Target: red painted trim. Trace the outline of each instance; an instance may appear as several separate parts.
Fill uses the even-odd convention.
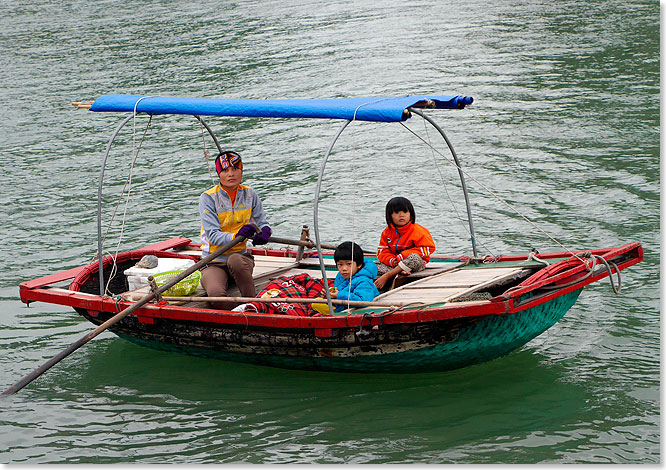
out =
[[[154,250],[158,251],[167,250],[191,244],[191,239],[182,237],[174,237],[174,238],[143,247],[138,250]]]
[[[316,337],[332,337],[333,335],[333,330],[330,328],[314,328],[314,333]]]
[[[78,267],[45,276],[21,283],[20,285],[20,289],[31,289],[59,283],[76,277],[87,266],[80,266]]]
[[[415,323],[420,321],[419,315],[421,310],[412,310],[408,311],[404,311],[383,316],[382,322],[386,324],[407,323]],[[378,312],[378,315],[383,315],[388,312]]]
[[[273,328],[293,328],[298,329],[359,327],[362,315],[342,316],[303,317],[280,315],[267,315],[236,313],[204,308],[188,309],[174,305],[156,304],[148,304],[132,313],[138,317],[237,325],[242,325]],[[480,303],[472,307],[450,305],[446,307],[403,311],[384,316],[385,312],[379,312],[375,315],[366,315],[363,325],[384,323],[389,324],[423,322],[473,316],[482,316],[494,314],[507,314],[507,303],[497,302],[495,303]],[[21,290],[21,297],[24,302],[38,301],[110,313],[118,312],[132,305],[133,302],[115,300],[73,291],[58,291],[38,288]]]
[[[264,255],[276,257],[287,257],[291,258],[296,256],[296,250],[285,250],[264,248],[252,247],[248,247],[248,250],[251,254],[261,256],[259,255]],[[305,252],[303,257],[309,257],[312,253]]]
[[[59,283],[76,277],[90,265],[86,265],[73,268],[21,283],[20,287],[27,289],[31,289]],[[144,247],[135,251],[162,251],[186,245],[190,243],[190,239],[182,237],[174,237],[174,238]],[[90,264],[96,265],[99,263],[95,262]],[[112,259],[109,257],[104,257],[107,258]]]
[[[556,290],[516,305],[514,300],[529,291],[542,286],[544,282],[551,283],[574,276],[585,276],[584,268],[579,261],[564,260],[544,269],[545,274],[527,279],[538,282],[512,292],[509,298],[494,298],[492,302],[481,302],[473,304],[450,304],[445,307],[398,311],[387,315],[385,311],[365,315],[301,317],[236,313],[203,308],[187,308],[163,303],[146,305],[133,313],[143,322],[150,322],[157,318],[218,324],[243,325],[267,328],[314,329],[322,330],[360,326],[362,319],[364,326],[380,324],[415,323],[478,316],[512,314],[544,303],[608,276],[605,270],[596,275],[584,279],[570,286]],[[133,302],[121,301],[78,292],[78,283],[72,283],[72,290],[55,290],[44,287],[43,281],[47,279],[63,280],[74,274],[78,281],[98,270],[98,262],[85,266],[58,273],[21,284],[19,289],[22,302],[41,301],[94,311],[114,313],[131,306]],[[139,258],[144,255],[157,253],[161,256],[195,258],[196,256],[179,255],[173,252],[155,251],[154,247],[160,248],[176,243],[176,247],[189,244],[189,239],[175,238],[171,240],[133,251],[120,253],[118,260]],[[621,270],[643,260],[643,249],[637,242],[617,248],[590,251],[610,259],[636,249],[634,257],[617,266]],[[287,250],[266,250],[273,256],[286,256]],[[112,263],[111,257],[104,257],[103,264]],[[562,257],[558,254],[552,257]]]

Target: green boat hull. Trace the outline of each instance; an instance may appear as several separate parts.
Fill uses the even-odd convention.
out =
[[[492,360],[503,356],[519,348],[548,329],[561,319],[576,301],[582,288],[542,304],[511,315],[489,315],[479,318],[475,317],[456,324],[455,331],[439,344],[399,352],[381,353],[381,348],[372,348],[377,353],[369,353],[348,357],[305,356],[302,349],[293,355],[279,354],[256,354],[232,352],[223,350],[223,345],[204,347],[188,344],[151,340],[148,335],[139,336],[115,330],[117,335],[138,345],[160,350],[182,353],[195,356],[293,369],[356,372],[426,372],[452,370]],[[446,321],[438,321],[439,329],[446,328]]]

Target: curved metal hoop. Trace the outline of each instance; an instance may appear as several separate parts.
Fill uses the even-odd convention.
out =
[[[321,165],[315,193],[314,206],[314,228],[315,238],[322,277],[324,282],[324,286],[328,286],[326,272],[324,262],[322,255],[320,238],[319,234],[318,217],[318,206],[322,180],[326,164],[333,147],[340,136],[347,126],[353,121],[347,119],[339,130],[330,144]],[[329,289],[327,287],[325,290],[329,311],[332,315],[334,309],[331,300]]]
[[[98,241],[98,251],[99,273],[100,296],[104,296],[105,291],[104,284],[103,261],[102,233],[101,222],[101,209],[102,191],[105,168],[112,144],[120,130],[125,126],[127,122],[135,116],[135,114],[131,114],[120,123],[112,135],[107,145],[102,164],[98,186],[97,217]]]
[[[132,113],[119,124],[107,144],[105,153],[103,158],[98,187],[97,212],[98,249],[99,273],[100,296],[104,296],[105,290],[104,286],[102,229],[101,219],[102,215],[101,205],[102,197],[102,191],[105,169],[112,144],[120,131],[137,113]],[[222,152],[220,144],[211,129],[203,119],[196,115],[194,117],[199,120],[202,125],[207,129],[220,153]]]
[[[432,125],[440,134],[444,139],[447,145],[448,146],[456,164],[461,182],[468,216],[468,220],[470,232],[473,254],[474,257],[478,257],[477,253],[475,236],[472,218],[471,207],[466,184],[460,161],[451,143],[441,127],[428,116],[416,109],[412,108],[408,108],[410,112],[412,112],[420,116]]]
[[[195,118],[200,121],[200,122],[206,129],[208,131],[220,153],[222,153],[222,149],[216,137],[209,126],[207,124],[200,116],[196,115],[194,115]]]

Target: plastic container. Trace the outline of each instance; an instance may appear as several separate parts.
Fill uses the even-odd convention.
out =
[[[130,291],[144,287],[148,285],[148,277],[167,272],[179,270],[182,271],[194,264],[194,261],[190,259],[176,258],[158,258],[158,266],[154,268],[139,268],[134,266],[125,270],[124,273],[127,278]]]

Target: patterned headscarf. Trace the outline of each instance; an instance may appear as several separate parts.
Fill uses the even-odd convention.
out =
[[[242,170],[243,168],[241,156],[237,153],[232,151],[227,151],[218,155],[215,160],[215,164],[216,170],[218,174],[231,166],[238,169]]]

